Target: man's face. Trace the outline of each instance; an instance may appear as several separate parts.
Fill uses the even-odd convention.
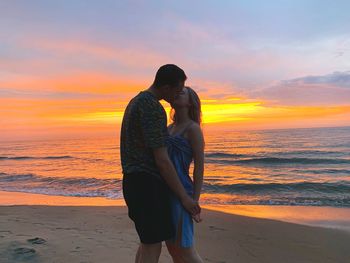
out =
[[[171,104],[179,94],[180,94],[184,87],[184,81],[182,81],[177,84],[179,85],[173,86],[167,86],[165,90],[164,99],[165,100],[169,103]]]

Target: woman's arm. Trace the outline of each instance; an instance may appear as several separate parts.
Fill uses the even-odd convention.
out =
[[[195,124],[191,125],[191,126],[188,131],[188,135],[190,142],[192,146],[194,162],[193,176],[194,184],[194,193],[193,198],[195,201],[199,201],[200,196],[203,183],[204,165],[204,140],[202,131],[200,127],[196,122]]]

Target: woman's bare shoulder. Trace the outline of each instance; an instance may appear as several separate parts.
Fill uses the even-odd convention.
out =
[[[197,136],[202,134],[202,130],[200,125],[196,122],[192,121],[194,122],[189,126],[188,131],[189,136],[194,136],[192,135]]]

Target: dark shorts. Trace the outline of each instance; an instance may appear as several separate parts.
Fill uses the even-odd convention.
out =
[[[150,244],[161,242],[173,238],[175,235],[175,229],[172,223],[170,191],[169,187],[162,181],[146,173],[135,173],[131,174],[124,174],[123,179],[123,193],[125,201],[128,207],[128,215],[130,219],[134,221],[136,230],[139,236],[141,243]]]

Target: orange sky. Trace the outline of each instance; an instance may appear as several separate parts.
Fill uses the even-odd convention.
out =
[[[89,86],[89,92],[96,94],[84,97],[70,98],[1,98],[1,134],[3,139],[22,139],[59,138],[89,136],[109,136],[118,135],[123,114],[129,98],[137,94],[143,88],[139,86],[130,86],[126,83],[120,89],[112,83],[102,82],[104,86],[100,90],[89,81],[79,91],[79,86],[85,82],[80,80],[72,83],[75,92],[86,92]],[[227,129],[239,130],[252,129],[290,128],[306,127],[343,126],[350,124],[350,105],[325,106],[275,105],[270,105],[265,101],[246,98],[232,97],[216,99],[210,98],[210,94],[206,93],[203,97],[202,102],[203,126],[206,130]],[[56,86],[66,91],[71,90],[65,82],[53,82],[52,86]],[[161,101],[168,114],[170,110],[168,103]],[[115,95],[107,95],[110,91]]]
[[[350,23],[346,6],[329,3],[330,8],[316,4],[317,12],[312,4],[291,1],[287,7],[279,2],[249,3],[245,1],[204,2],[199,5],[191,2],[179,1],[161,5],[157,2],[147,1],[128,2],[114,1],[110,3],[78,1],[68,2],[63,0],[56,2],[9,2],[0,9],[0,112],[0,140],[9,140],[93,136],[116,136],[120,129],[119,125],[127,102],[140,91],[149,87],[159,66],[169,63],[177,64],[184,69],[188,77],[187,84],[197,91],[202,100],[203,110],[203,127],[208,130],[227,129],[233,130],[350,126],[350,59],[348,29],[345,25]],[[162,102],[168,113],[169,104]]]

